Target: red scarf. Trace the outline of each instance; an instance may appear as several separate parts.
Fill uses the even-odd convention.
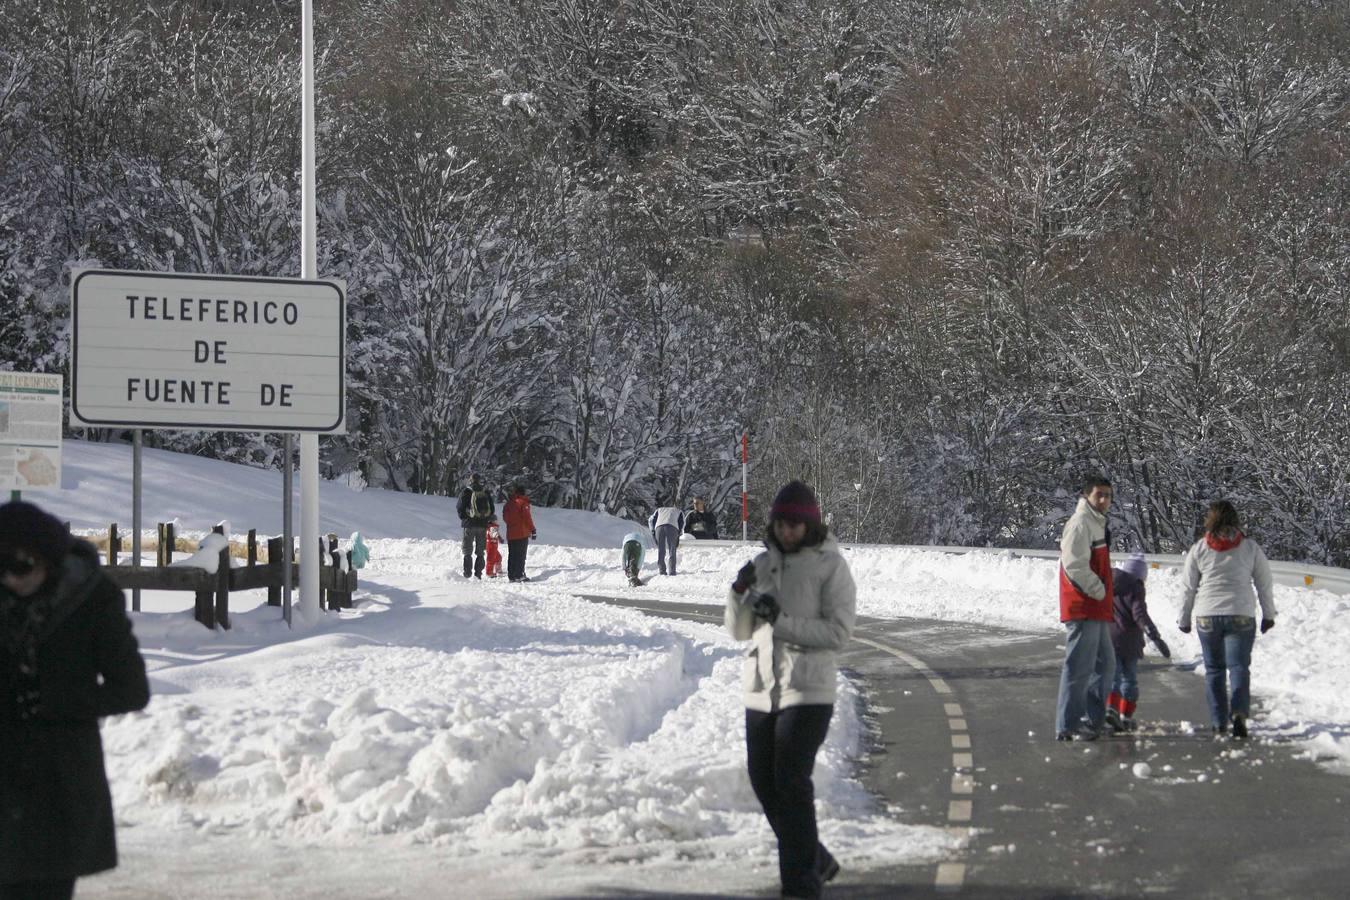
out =
[[[1232,531],[1232,537],[1220,537],[1212,533],[1207,533],[1205,539],[1208,546],[1213,550],[1217,552],[1223,552],[1237,547],[1242,541],[1244,536],[1242,532],[1238,531]]]

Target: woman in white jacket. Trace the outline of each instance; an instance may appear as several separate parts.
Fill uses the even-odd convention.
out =
[[[836,540],[821,522],[819,505],[810,487],[795,480],[782,487],[772,503],[766,549],[740,569],[726,601],[725,624],[734,638],[752,641],[743,667],[742,682],[746,712],[747,760],[751,784],[778,841],[780,879],[784,897],[819,898],[822,885],[837,875],[840,866],[818,840],[811,775],[816,755],[826,736],[836,695],[837,655],[849,641],[855,621],[856,588]]]
[[[1213,730],[1217,736],[1226,734],[1231,723],[1233,737],[1247,738],[1247,722],[1250,712],[1250,658],[1256,634],[1255,608],[1258,600],[1261,608],[1260,630],[1263,634],[1275,626],[1272,577],[1267,558],[1259,545],[1241,532],[1237,511],[1228,500],[1211,502],[1205,521],[1205,536],[1188,551],[1183,568],[1183,603],[1178,626],[1183,633],[1190,633],[1193,614],[1206,668],[1206,689]]]

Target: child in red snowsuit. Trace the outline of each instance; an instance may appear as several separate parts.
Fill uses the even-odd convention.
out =
[[[497,577],[501,574],[502,566],[502,556],[500,550],[501,539],[497,522],[494,516],[488,525],[486,535],[486,573],[488,577]]]

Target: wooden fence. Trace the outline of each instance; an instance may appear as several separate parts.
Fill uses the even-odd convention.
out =
[[[200,568],[171,565],[176,536],[173,523],[159,523],[158,529],[159,540],[155,566],[136,566],[117,563],[123,542],[114,523],[109,529],[106,573],[123,589],[190,591],[195,593],[194,618],[207,627],[229,629],[229,596],[232,591],[268,589],[268,605],[281,607],[286,557],[283,537],[272,538],[267,540],[267,563],[259,562],[257,531],[251,528],[247,534],[246,566],[232,567],[228,545],[221,550],[215,573]],[[321,609],[351,608],[358,584],[357,573],[351,566],[348,551],[346,571],[342,569],[336,536],[330,534],[321,544],[319,583]],[[289,558],[293,585],[298,584],[299,567],[293,548]],[[223,533],[223,527],[217,526],[213,531]]]

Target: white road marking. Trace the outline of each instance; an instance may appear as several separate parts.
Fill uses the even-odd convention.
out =
[[[925,676],[937,694],[952,695],[952,690],[945,680],[935,675],[927,664],[910,654],[885,644],[854,635],[854,640],[897,657]],[[971,750],[971,740],[961,704],[957,702],[944,702],[943,707],[948,719],[953,749]],[[973,752],[953,753],[953,773],[950,791],[956,795],[971,795],[974,789],[973,776],[959,770],[973,768]],[[959,892],[963,886],[966,869],[965,863],[943,862],[938,865],[934,881],[935,888],[942,892]],[[949,801],[948,823],[971,822],[973,801],[967,799]],[[949,826],[949,831],[963,840],[969,837],[969,830]]]
[[[962,863],[946,862],[939,864],[935,881],[935,886],[939,891],[950,892],[959,891],[963,885],[966,866]]]

